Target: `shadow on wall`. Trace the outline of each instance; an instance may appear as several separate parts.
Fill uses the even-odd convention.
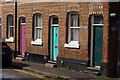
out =
[[[118,52],[118,31],[117,30],[113,30],[113,26],[114,27],[116,28],[116,24],[118,17],[117,16],[115,17],[110,17],[109,20],[109,37],[108,41],[109,39],[108,46],[108,68],[107,73],[108,71],[108,76],[112,77],[116,77],[117,75],[117,66]],[[113,2],[115,3],[110,3],[109,6],[110,6],[109,10],[110,12],[108,13],[119,13],[120,15],[120,4],[117,2]]]

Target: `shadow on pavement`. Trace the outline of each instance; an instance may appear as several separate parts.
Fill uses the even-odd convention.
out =
[[[18,69],[22,69],[24,67],[31,66],[29,65],[21,63],[13,62],[11,63],[13,64],[2,64],[2,67],[0,68],[5,69],[12,69],[13,68]],[[17,66],[17,67],[16,68],[16,66]]]

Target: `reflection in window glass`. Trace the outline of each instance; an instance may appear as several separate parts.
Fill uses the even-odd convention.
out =
[[[103,24],[103,17],[101,16],[94,16],[94,24]]]
[[[35,38],[34,36],[35,41],[37,39],[42,39],[42,15],[40,14],[35,14],[34,16],[35,20],[34,18],[35,28],[35,32],[34,34]]]
[[[13,19],[13,15],[8,15],[8,38],[9,38],[14,36],[14,32]]]
[[[70,14],[69,12],[69,30],[68,34],[69,34],[68,38],[68,42],[75,41],[79,41],[79,13],[75,12],[71,12]]]
[[[54,17],[53,20],[53,24],[58,24],[58,17]]]

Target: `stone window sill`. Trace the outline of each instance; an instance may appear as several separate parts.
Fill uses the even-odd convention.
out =
[[[14,42],[14,38],[12,37],[9,38],[4,40],[7,42]]]
[[[79,42],[77,41],[71,41],[71,42],[67,44],[66,42],[64,45],[64,47],[69,48],[79,48]]]
[[[40,39],[36,39],[35,41],[31,41],[31,44],[34,45],[42,45],[42,40]]]

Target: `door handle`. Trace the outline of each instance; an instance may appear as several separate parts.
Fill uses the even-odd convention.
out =
[[[54,47],[57,48],[57,46]]]

